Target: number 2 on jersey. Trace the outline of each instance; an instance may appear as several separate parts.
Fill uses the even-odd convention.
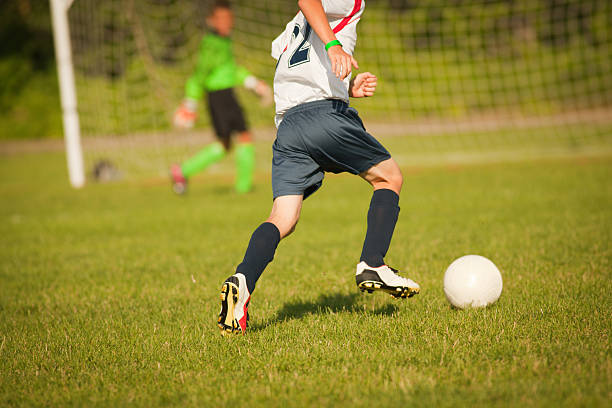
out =
[[[306,23],[304,31],[304,38],[289,59],[289,68],[296,66],[309,61],[309,55],[311,44],[307,43],[309,39],[312,30],[310,25]],[[293,35],[296,39],[300,32],[300,26],[296,24],[293,31]]]

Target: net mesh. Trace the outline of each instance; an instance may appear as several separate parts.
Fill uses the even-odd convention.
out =
[[[559,151],[610,150],[612,144],[612,2],[592,0],[426,0],[369,0],[358,30],[359,37],[355,55],[362,69],[373,72],[380,78],[376,97],[353,101],[371,131],[376,137],[395,136],[406,155],[404,164],[447,157],[454,154],[489,153],[496,155],[532,153],[543,155]],[[195,130],[180,133],[172,128],[171,116],[183,97],[185,81],[195,66],[199,43],[206,30],[206,15],[212,2],[200,0],[75,0],[69,13],[81,124],[87,166],[103,158],[112,161],[126,176],[166,174],[169,163],[181,160],[213,138],[204,100]],[[271,85],[275,62],[270,56],[270,43],[297,11],[297,2],[281,0],[240,1],[232,2],[236,17],[233,41],[238,62]],[[255,96],[241,89],[238,93],[257,138],[268,144],[274,138],[273,108],[261,108]],[[270,167],[265,153],[261,168]]]

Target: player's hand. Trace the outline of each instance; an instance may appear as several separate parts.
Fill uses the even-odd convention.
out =
[[[263,81],[259,80],[255,88],[255,92],[260,98],[260,102],[262,106],[266,107],[271,105],[273,101],[273,93],[270,87]]]
[[[351,73],[352,67],[359,68],[356,60],[350,55],[345,52],[340,45],[336,45],[329,48],[327,52],[331,62],[332,67],[332,71],[339,79],[343,80]]]
[[[196,108],[198,103],[192,100],[186,99],[181,104],[177,109],[174,114],[173,118],[173,122],[175,127],[185,129],[189,129],[193,128],[197,115]]]
[[[377,77],[373,74],[369,72],[363,72],[365,73],[360,73],[352,79],[349,89],[349,95],[356,98],[373,96],[375,92],[377,84]]]

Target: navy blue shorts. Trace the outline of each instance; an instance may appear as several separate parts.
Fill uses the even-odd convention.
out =
[[[303,195],[305,199],[321,186],[324,176],[324,172],[360,174],[377,164],[391,157],[388,151],[372,136],[365,129],[357,111],[341,100],[322,100],[302,104],[292,108],[286,112],[277,132],[277,136],[273,146],[272,178],[273,198],[288,195]]]

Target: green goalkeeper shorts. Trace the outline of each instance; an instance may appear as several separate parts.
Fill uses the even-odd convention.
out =
[[[321,187],[325,172],[338,173],[345,172],[360,174],[377,164],[391,157],[388,151],[371,135],[366,131],[357,111],[341,100],[320,100],[295,106],[286,112],[278,129],[276,139],[273,145],[272,179],[273,197],[289,195],[303,195],[305,199]]]

